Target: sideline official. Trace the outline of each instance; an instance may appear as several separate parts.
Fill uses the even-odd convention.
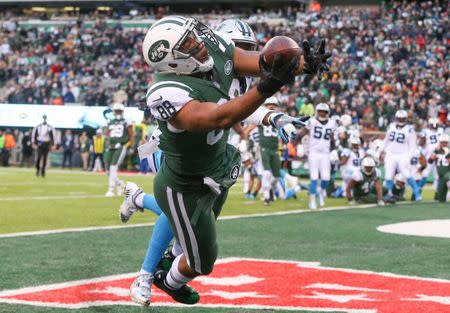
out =
[[[45,177],[45,169],[46,167],[48,154],[50,150],[54,145],[56,136],[54,128],[51,125],[47,124],[47,116],[43,114],[43,123],[39,124],[33,129],[32,136],[32,145],[33,149],[37,149],[36,172],[36,176],[39,176],[40,173],[42,177]],[[42,164],[40,163],[42,159]]]

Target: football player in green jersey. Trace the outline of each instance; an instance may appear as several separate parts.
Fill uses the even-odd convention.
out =
[[[263,167],[262,180],[262,187],[264,198],[264,205],[269,205],[271,198],[270,194],[272,190],[280,180],[281,176],[280,172],[281,168],[279,153],[278,149],[279,145],[278,130],[270,125],[251,125],[245,130],[250,133],[254,127],[258,127],[259,141],[260,155]],[[264,103],[265,107],[271,111],[275,111],[279,106],[279,100],[275,97],[267,98]],[[284,192],[281,185],[276,189],[282,192],[279,194],[280,198],[284,198]]]
[[[157,272],[154,278],[154,284],[177,301],[192,305],[200,300],[198,293],[186,284],[200,274],[209,274],[212,270],[217,254],[215,221],[228,194],[228,189],[237,179],[240,163],[239,152],[227,143],[228,129],[249,116],[269,97],[285,84],[293,82],[295,76],[304,73],[315,75],[327,69],[325,63],[329,55],[324,52],[324,42],[317,51],[311,52],[308,44],[304,44],[304,55],[290,62],[283,62],[278,55],[271,66],[266,65],[258,53],[235,48],[231,42],[194,19],[175,16],[170,16],[157,21],[148,31],[143,42],[143,53],[146,62],[158,71],[147,93],[147,105],[157,120],[161,133],[159,146],[164,153],[164,161],[154,181],[154,192],[158,204],[169,219],[174,233],[184,252],[175,259],[169,272]],[[232,99],[231,86],[234,78],[251,75],[261,77],[258,85],[239,97]],[[265,112],[258,120],[272,123],[278,130],[288,123],[305,124],[300,120],[287,118]]]
[[[430,156],[427,162],[431,164],[435,163],[436,165],[438,176],[438,185],[435,196],[435,200],[437,200],[440,202],[445,202],[449,200],[450,194],[449,192],[450,188],[450,163],[449,140],[449,135],[443,133],[439,138],[439,145],[435,150]]]
[[[128,147],[132,147],[134,137],[132,124],[124,119],[123,114],[125,105],[118,103],[112,105],[112,109],[114,113],[114,118],[109,121],[106,130],[106,136],[109,138],[108,143],[108,152],[106,162],[109,169],[109,186],[105,196],[110,197],[115,196],[114,191],[117,187],[117,195],[122,195],[122,182],[118,178],[117,173],[119,167],[125,158]]]
[[[346,195],[351,205],[355,201],[359,203],[376,203],[381,206],[385,205],[382,194],[382,187],[380,177],[380,171],[376,168],[376,164],[373,158],[369,157],[365,157],[361,162],[361,169],[353,171],[352,178],[346,187]]]

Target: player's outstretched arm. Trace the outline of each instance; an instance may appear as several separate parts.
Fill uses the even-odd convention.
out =
[[[174,127],[190,131],[209,131],[220,128],[229,128],[248,117],[264,102],[265,98],[270,97],[284,85],[293,82],[295,78],[295,71],[297,67],[297,59],[288,64],[283,64],[282,60],[279,56],[275,56],[274,61],[270,69],[264,68],[261,73],[261,78],[257,86],[251,89],[241,96],[227,102],[219,106],[215,103],[207,103],[193,100],[184,105],[182,109],[169,121]]]

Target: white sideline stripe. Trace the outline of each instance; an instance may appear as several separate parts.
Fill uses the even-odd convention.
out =
[[[131,228],[153,226],[154,222],[152,223],[147,223],[124,225],[101,226],[93,227],[72,228],[40,231],[23,232],[4,234],[0,234],[0,239],[27,236],[34,236],[75,232],[82,232],[104,230],[109,230]],[[367,208],[376,207],[376,204],[364,204],[366,205],[340,206],[330,207],[314,210],[303,209],[299,210],[283,211],[256,214],[223,216],[218,218],[220,220],[230,220],[246,218],[266,217],[308,213],[318,213],[326,211],[331,211],[351,209]],[[435,201],[424,201],[420,203],[431,203]],[[404,202],[398,204],[408,204],[411,202]]]
[[[78,232],[83,232],[103,230],[111,230],[127,228],[133,228],[149,226],[153,226],[155,223],[141,223],[139,224],[122,225],[102,226],[91,227],[75,228],[59,229],[53,230],[39,231],[23,232],[4,234],[0,234],[0,239],[6,238],[10,238],[26,236],[34,236],[65,233]]]
[[[18,197],[9,197],[1,198],[0,196],[0,201],[15,201],[36,200],[57,200],[72,199],[76,199],[97,198],[105,198],[105,196],[103,195],[56,195],[52,196],[40,196],[22,197],[24,196]]]

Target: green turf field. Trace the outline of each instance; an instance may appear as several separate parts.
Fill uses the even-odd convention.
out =
[[[396,235],[377,232],[376,227],[381,225],[409,221],[432,219],[450,219],[450,208],[448,204],[424,202],[420,204],[408,203],[385,207],[356,208],[340,210],[299,213],[222,220],[218,222],[218,231],[220,258],[233,257],[311,262],[319,262],[321,266],[380,272],[387,272],[403,275],[434,278],[450,280],[449,255],[450,239]],[[5,238],[0,238],[0,312],[73,312],[73,310],[16,304],[1,304],[1,294],[7,290],[135,272],[139,269],[148,243],[151,226],[138,227]],[[104,175],[72,171],[50,170],[46,179],[35,177],[32,170],[0,168],[0,234],[82,227],[120,225],[117,209],[122,198],[103,198],[107,182]],[[264,207],[260,201],[244,200],[239,183],[233,190],[223,211],[223,216],[267,213],[305,209],[307,196],[305,192],[299,193],[299,200],[279,201],[269,207]],[[278,310],[267,310],[244,308],[197,308],[152,307],[147,309],[126,305],[112,305],[75,310],[79,312],[226,312],[234,313],[251,312],[285,312]],[[151,223],[156,219],[150,212],[133,216],[131,223]],[[132,180],[151,191],[151,178],[146,176],[121,177]],[[329,205],[346,205],[346,200],[328,200]],[[431,200],[431,192],[426,192],[424,199]]]

